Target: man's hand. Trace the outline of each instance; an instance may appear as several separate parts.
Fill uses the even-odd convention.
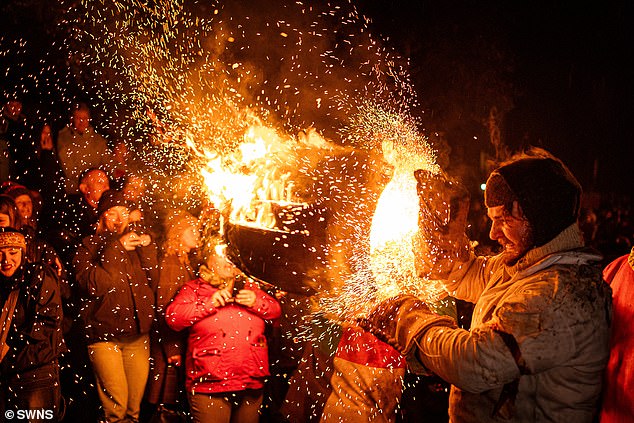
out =
[[[242,305],[246,307],[253,307],[256,301],[256,295],[254,291],[247,289],[241,289],[235,297],[235,303]]]
[[[0,227],[9,227],[10,225],[10,219],[9,215],[4,213],[0,213]]]
[[[63,268],[61,263],[58,257],[55,257],[54,262],[54,266],[53,266],[56,271],[58,277],[61,277],[62,275]]]
[[[138,246],[142,246],[143,239],[136,233],[132,231],[124,234],[119,238],[119,242],[122,244],[123,248],[127,251],[131,251],[135,250]]]
[[[419,229],[414,240],[414,247],[416,258],[417,274],[422,277],[438,278],[450,269],[454,261],[463,261],[468,258],[469,242],[465,234],[470,203],[470,196],[468,190],[459,182],[448,179],[442,175],[437,175],[425,170],[417,170],[414,174],[417,181],[417,190],[419,198]]]
[[[143,216],[141,211],[140,209],[137,209],[133,210],[129,213],[128,220],[129,223],[138,222],[142,219]]]
[[[53,141],[52,137],[49,133],[47,136],[41,136],[40,142],[41,150],[46,150],[50,151],[53,150]]]
[[[152,240],[150,235],[146,234],[141,234],[140,236],[139,234],[140,245],[144,247],[146,247],[150,244]]]
[[[455,322],[451,318],[433,313],[425,303],[410,295],[399,295],[380,303],[367,317],[359,320],[359,325],[373,334],[378,338],[392,346],[403,355],[408,355],[415,346],[415,340],[421,337],[430,328],[434,326],[442,326],[455,327]]]

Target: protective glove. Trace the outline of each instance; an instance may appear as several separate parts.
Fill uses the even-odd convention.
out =
[[[470,196],[468,191],[463,185],[456,181],[448,179],[441,174],[434,174],[425,170],[417,170],[414,174],[417,181],[417,190],[419,198],[419,230],[414,240],[417,270],[419,277],[436,277],[447,272],[455,260],[462,261],[467,260],[469,253],[469,241],[465,234],[470,202]]]
[[[360,326],[391,346],[405,356],[410,354],[415,345],[415,341],[424,335],[427,330],[435,326],[455,327],[455,321],[449,317],[438,315],[432,312],[426,304],[412,295],[398,295],[379,304],[367,317],[359,320]]]

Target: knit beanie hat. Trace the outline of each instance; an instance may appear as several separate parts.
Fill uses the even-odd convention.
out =
[[[567,227],[576,222],[579,214],[581,193],[581,186],[569,170],[559,161],[553,158],[543,157],[529,157],[522,158],[502,166],[494,171],[487,180],[485,194],[485,207],[505,206],[508,211],[512,210],[512,201],[517,201],[533,229],[535,246],[543,245],[551,240]]]
[[[8,227],[0,227],[0,248],[11,248],[9,247],[21,248],[24,252],[26,249],[26,241],[24,235],[15,229]]]
[[[106,190],[102,195],[99,201],[97,210],[99,216],[100,216],[109,209],[113,207],[121,206],[125,207],[129,207],[129,204],[121,192],[114,190]]]

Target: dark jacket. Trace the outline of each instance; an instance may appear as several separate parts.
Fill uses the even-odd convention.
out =
[[[126,251],[116,235],[94,235],[84,238],[76,253],[73,263],[82,301],[81,318],[85,326],[89,343],[110,340],[115,337],[132,336],[149,333],[154,315],[154,285],[158,279],[158,271],[156,247],[153,243],[146,247],[139,247],[133,251]]]
[[[7,342],[10,349],[0,366],[0,374],[3,380],[15,375],[24,373],[53,362],[66,350],[62,334],[62,307],[58,283],[54,271],[48,266],[41,263],[26,263],[10,278],[0,277],[0,304],[4,305],[7,298],[12,290],[19,289],[18,299]]]

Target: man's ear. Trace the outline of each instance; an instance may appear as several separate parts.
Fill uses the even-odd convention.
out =
[[[80,192],[85,195],[88,189],[87,184],[85,183],[80,183],[79,188]]]

